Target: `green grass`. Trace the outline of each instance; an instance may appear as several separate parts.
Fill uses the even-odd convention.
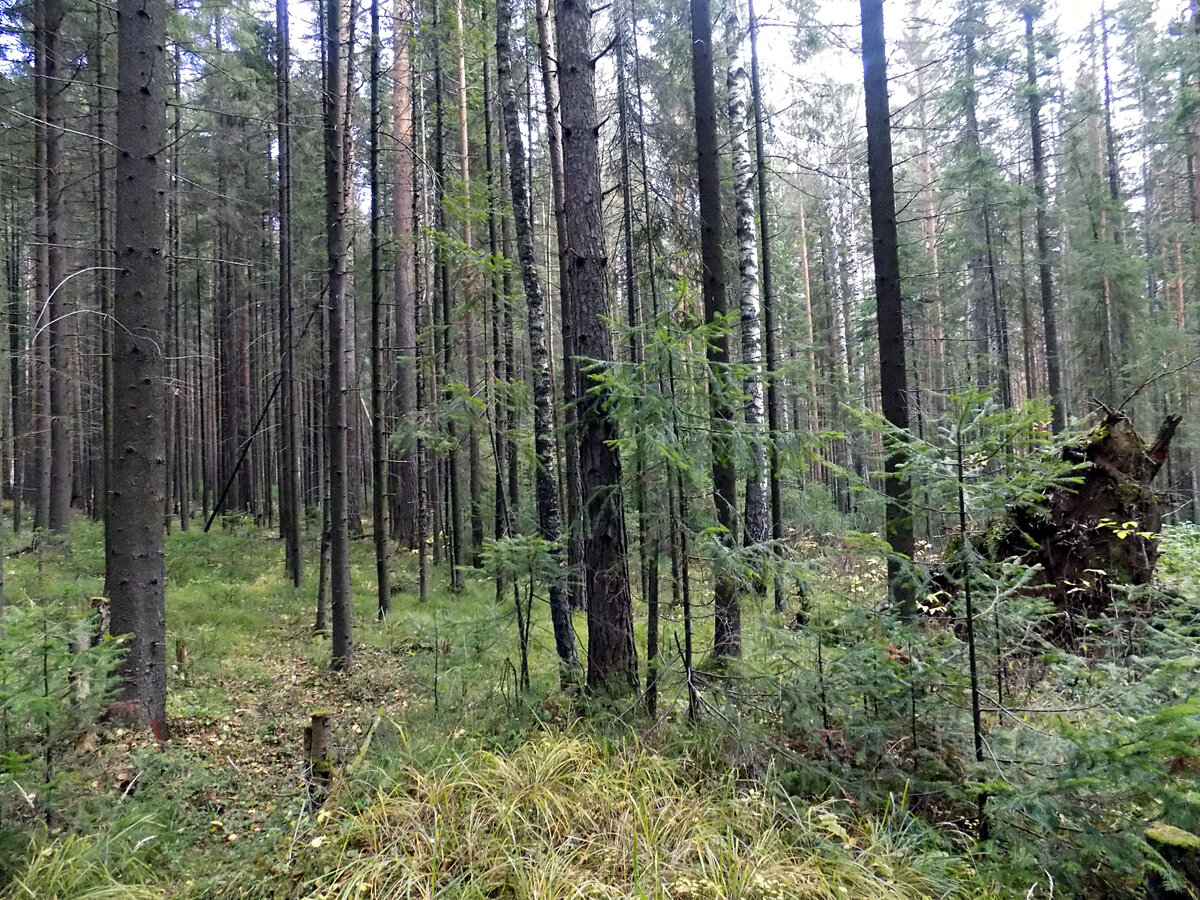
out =
[[[58,761],[72,770],[47,818],[25,809],[17,786],[0,778],[0,898],[142,896],[155,890],[172,897],[680,898],[1023,897],[1041,877],[1041,858],[982,849],[969,837],[972,791],[962,702],[953,636],[933,630],[924,639],[948,660],[923,675],[921,753],[905,748],[908,670],[890,657],[899,635],[881,633],[869,614],[879,584],[873,563],[852,563],[815,578],[810,612],[819,626],[794,630],[753,597],[744,606],[746,658],[720,667],[702,658],[704,721],[690,726],[675,637],[682,643],[680,610],[664,609],[665,670],[659,720],[649,722],[635,697],[597,707],[561,694],[545,597],[534,603],[531,691],[517,690],[518,649],[511,591],[497,601],[493,581],[469,574],[462,592],[450,593],[445,568],[435,569],[430,600],[417,601],[414,554],[395,555],[393,614],[376,622],[372,548],[367,540],[353,543],[356,667],[348,674],[329,673],[329,640],[312,634],[316,564],[310,544],[305,587],[295,591],[283,577],[282,546],[265,530],[239,525],[227,531],[175,533],[168,538],[168,642],[185,641],[191,665],[169,674],[170,739],[163,744],[129,729],[105,730]],[[10,603],[51,603],[80,615],[103,589],[101,530],[81,521],[65,546],[50,541],[6,560],[6,596]],[[310,713],[331,710],[339,777],[329,797],[312,796],[305,781],[301,736]],[[1163,569],[1188,591],[1200,541],[1184,533],[1174,537]],[[822,637],[833,727],[816,718],[815,635]],[[1045,680],[1025,697],[1028,706],[1060,700]],[[711,620],[699,615],[697,648],[711,641]],[[864,703],[864,681],[873,683],[877,706]],[[577,638],[586,649],[585,618],[576,614]],[[708,601],[697,577],[696,602]]]

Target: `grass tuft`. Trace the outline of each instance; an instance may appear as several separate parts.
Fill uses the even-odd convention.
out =
[[[855,821],[826,807],[781,806],[769,792],[745,789],[731,775],[702,783],[682,762],[647,751],[645,747],[611,748],[584,736],[542,735],[506,754],[480,750],[436,768],[409,763],[394,772],[394,781],[364,803],[343,802],[324,819],[325,827],[305,837],[307,871],[314,872],[306,896],[342,900],[353,898],[420,898],[446,900],[485,896],[527,900],[562,898],[685,898],[692,900],[768,900],[772,898],[855,898],[984,897],[990,895],[967,862],[937,848],[931,831],[900,810],[881,821]]]
[[[44,836],[32,842],[20,869],[12,874],[11,880],[0,893],[0,900],[67,898],[74,900],[130,900],[163,896],[163,891],[138,885],[153,880],[154,871],[150,860],[157,827],[151,820],[140,819],[128,824],[93,835],[68,835],[51,839]]]

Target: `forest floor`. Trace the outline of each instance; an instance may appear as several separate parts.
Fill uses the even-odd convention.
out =
[[[906,780],[882,782],[876,797],[857,796],[852,780],[835,775],[816,791],[805,756],[853,764],[848,728],[808,729],[809,741],[795,739],[781,677],[763,686],[765,669],[708,669],[702,722],[688,726],[683,681],[666,673],[659,719],[650,722],[635,701],[598,711],[558,692],[548,614],[535,604],[532,691],[517,690],[516,618],[510,596],[497,604],[492,580],[470,577],[460,594],[437,590],[424,605],[413,599],[413,558],[398,558],[393,613],[377,623],[370,542],[355,544],[356,638],[354,669],[341,675],[328,671],[328,640],[312,633],[314,571],[300,592],[284,582],[280,543],[268,531],[240,526],[207,536],[196,529],[168,538],[168,646],[186,650],[170,661],[167,740],[125,727],[91,728],[15,776],[0,767],[0,897],[288,897],[569,898],[969,897],[1038,896],[1037,884],[996,877],[977,855],[969,821],[952,801],[913,816]],[[102,551],[99,529],[82,522],[65,545],[27,547],[7,561],[5,590],[10,606],[52,598],[79,613],[101,589]],[[807,666],[789,627],[756,602],[747,611],[747,658]],[[317,711],[331,715],[336,775],[329,791],[311,784],[306,771],[303,729]],[[878,562],[839,555],[822,570],[845,597],[873,596],[878,584]],[[681,623],[675,610],[664,624],[668,642]]]

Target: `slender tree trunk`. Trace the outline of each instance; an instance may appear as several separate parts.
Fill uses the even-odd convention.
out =
[[[1033,24],[1035,16],[1035,7],[1025,6],[1021,11],[1025,24],[1025,37],[1027,60],[1026,75],[1029,105],[1035,204],[1035,229],[1041,301],[1043,317],[1047,380],[1052,406],[1052,431],[1057,434],[1065,429],[1065,392],[1062,380],[1052,280],[1047,212],[1046,181],[1041,115],[1042,102],[1037,83],[1037,62]]]
[[[165,414],[162,382],[166,374],[163,354],[166,326],[166,255],[162,241],[166,235],[166,188],[162,149],[166,141],[166,8],[162,0],[120,0],[118,10],[117,188],[115,245],[118,249],[114,312],[119,327],[114,329],[114,448],[109,479],[112,532],[106,557],[106,591],[111,603],[111,630],[114,635],[131,634],[122,666],[123,696],[137,717],[146,720],[158,738],[166,736],[165,577],[163,553],[162,500],[165,489]]]
[[[575,317],[571,310],[571,293],[569,287],[569,263],[567,237],[567,207],[565,197],[565,176],[563,170],[562,123],[559,83],[558,59],[551,26],[549,0],[535,0],[534,9],[538,34],[542,81],[546,112],[546,123],[557,252],[560,317],[562,325],[562,395],[556,405],[562,412],[564,426],[561,431],[565,476],[564,488],[567,532],[568,586],[571,609],[582,609],[587,605],[582,583],[578,577],[582,563],[582,534],[580,528],[581,492],[579,471],[578,420],[577,410],[573,401],[577,394],[574,366],[569,355],[572,344],[571,328]]]
[[[625,287],[628,325],[630,332],[630,361],[637,371],[642,395],[649,396],[644,347],[645,336],[635,251],[633,177],[631,158],[630,109],[627,72],[635,63],[632,51],[636,26],[631,2],[629,9],[619,12],[617,41],[620,51],[617,67],[617,83],[622,199],[622,221]],[[635,439],[635,502],[638,519],[638,541],[642,596],[647,606],[646,664],[646,704],[648,715],[657,716],[659,620],[658,528],[653,526],[649,495],[645,428],[639,425]]]
[[[471,198],[471,180],[467,74],[466,70],[465,11],[463,0],[456,0],[458,50],[457,57],[460,167],[463,196],[463,243],[468,258],[473,250],[473,216]],[[471,539],[471,566],[479,567],[484,533],[483,524],[483,481],[478,416],[472,414],[467,433],[468,454],[469,515]],[[461,278],[466,369],[468,394],[473,398],[483,391],[479,375],[478,344],[475,313],[475,279],[472,272]]]
[[[904,321],[900,275],[882,0],[861,0],[868,159],[868,174],[874,259],[883,415],[898,433],[885,450],[886,532],[891,551],[888,558],[889,601],[904,619],[915,616],[915,593],[910,567],[915,547],[911,512],[908,507],[911,488],[900,472],[904,457],[902,445],[909,426]]]
[[[387,500],[388,470],[384,399],[385,395],[383,355],[385,338],[382,269],[382,233],[383,201],[380,181],[379,156],[381,133],[380,82],[380,47],[379,4],[377,0],[371,4],[370,87],[370,138],[369,161],[371,233],[370,259],[371,269],[371,364],[372,391],[371,402],[373,533],[376,562],[378,616],[381,621],[390,611],[390,583],[388,567],[388,546],[389,532]]]
[[[550,355],[546,336],[548,316],[537,267],[524,166],[509,164],[508,171],[521,275],[526,294],[534,399],[534,433],[537,467],[535,480],[540,534],[551,546],[557,562],[562,565],[560,546],[562,534],[558,503],[558,488],[551,402]],[[509,161],[524,159],[516,85],[513,75],[510,46],[512,13],[510,0],[501,0],[497,8],[497,57],[504,125]],[[549,586],[551,616],[564,687],[574,681],[578,663],[568,601],[561,578],[555,578]]]
[[[783,528],[779,446],[780,436],[778,383],[780,379],[772,269],[771,243],[765,144],[757,42],[759,24],[754,9],[753,0],[748,0],[751,50],[751,83],[755,136],[757,196],[761,258],[761,280],[765,335],[766,371],[766,406],[770,455],[769,479],[772,537],[776,554],[782,554]],[[774,602],[776,610],[782,610],[786,603],[783,579],[778,573],[774,581]],[[815,391],[809,402],[816,404]],[[806,249],[804,259],[807,272],[807,254]]]
[[[972,177],[968,191],[968,202],[971,208],[969,272],[970,290],[967,366],[971,379],[981,387],[987,387],[991,382],[988,328],[989,310],[988,270],[984,229],[984,216],[988,199],[982,196],[982,187],[976,185],[982,178]],[[968,32],[965,53],[965,116],[968,165],[972,167],[972,176],[979,176],[983,165],[976,105],[975,68],[976,50],[973,36]],[[978,27],[979,23],[973,19],[965,25],[969,29]]]
[[[705,322],[711,327],[726,314],[726,288],[723,259],[723,227],[721,207],[711,20],[709,0],[691,0],[692,65],[700,205],[702,280]],[[731,419],[728,335],[723,327],[712,335],[706,351],[712,428],[711,452],[712,460],[713,499],[723,544],[731,548],[737,545],[736,485],[730,440]],[[714,653],[718,656],[738,656],[741,650],[740,606],[733,574],[726,563],[717,562],[714,577]]]
[[[766,421],[762,365],[762,331],[759,286],[758,239],[755,217],[754,188],[755,169],[751,159],[748,135],[747,102],[747,72],[742,52],[744,33],[740,0],[727,0],[728,86],[735,188],[736,229],[738,256],[742,364],[746,372],[743,381],[743,390],[746,396],[745,421],[749,433],[750,469],[746,483],[745,512],[746,542],[750,544],[765,544],[770,536],[770,516],[768,511]]]
[[[393,222],[395,246],[394,280],[395,302],[396,410],[400,422],[411,429],[418,404],[416,382],[417,313],[414,218],[414,167],[416,156],[413,133],[411,43],[412,25],[412,0],[393,0],[393,129],[395,145],[394,165]],[[418,461],[413,440],[401,451],[398,463],[397,493],[393,506],[395,517],[394,526],[397,538],[408,550],[416,547]]]
[[[45,9],[41,4],[34,4],[34,84],[37,121],[35,125],[35,223],[33,300],[29,309],[28,347],[29,421],[30,451],[27,455],[26,483],[33,506],[33,524],[35,528],[48,529],[50,516],[50,483],[51,471],[49,377],[49,294],[52,288],[50,278],[48,209],[49,205],[48,163],[47,56],[45,42]]]
[[[346,353],[346,294],[345,271],[348,248],[344,185],[344,73],[341,46],[345,33],[342,26],[341,0],[326,0],[325,166],[326,216],[328,272],[328,330],[329,354],[327,378],[328,408],[325,416],[328,445],[330,549],[330,604],[332,631],[331,665],[336,671],[348,668],[352,661],[352,596],[350,580],[348,498],[350,488],[347,452],[348,434]]]
[[[22,511],[24,496],[23,463],[27,456],[26,431],[23,427],[24,415],[21,357],[21,280],[20,269],[21,251],[14,203],[10,205],[10,215],[7,228],[5,271],[8,300],[7,320],[9,361],[9,411],[11,418],[12,470],[12,520],[14,532],[19,532],[22,524]]]
[[[281,397],[280,476],[281,531],[284,539],[287,571],[293,585],[300,588],[303,578],[302,504],[300,485],[300,458],[297,433],[298,403],[296,376],[293,283],[293,252],[291,135],[289,0],[276,0],[277,47],[277,99],[279,236],[279,324]]]
[[[55,532],[65,532],[69,526],[72,485],[72,431],[74,416],[70,368],[74,355],[71,343],[74,320],[71,316],[70,290],[66,285],[66,236],[63,210],[65,177],[63,96],[70,78],[66,61],[61,56],[62,29],[66,15],[65,4],[60,0],[41,0],[42,32],[44,54],[45,150],[45,211],[48,270],[47,320],[40,325],[49,331],[49,453],[50,457],[48,527]]]
[[[612,335],[604,319],[609,313],[606,254],[603,237],[594,55],[591,46],[591,11],[587,0],[556,0],[563,121],[565,194],[573,199],[567,223],[569,262],[567,273],[571,295],[571,354],[578,391],[577,398],[583,529],[583,558],[589,634],[587,686],[592,690],[619,693],[637,686],[638,677],[629,577],[627,567],[620,456],[614,445],[618,431],[599,391],[582,389],[589,381],[587,366],[608,364],[613,360]]]

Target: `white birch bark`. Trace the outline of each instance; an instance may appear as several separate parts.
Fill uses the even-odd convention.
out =
[[[738,257],[742,362],[746,371],[743,382],[746,399],[744,415],[750,443],[751,470],[746,478],[745,523],[748,542],[754,544],[766,543],[770,534],[767,492],[766,412],[762,364],[761,300],[759,286],[758,247],[754,200],[754,167],[749,145],[748,96],[748,75],[743,52],[746,34],[741,0],[728,0],[726,16],[726,33],[728,57],[727,82],[735,188],[736,230]]]

